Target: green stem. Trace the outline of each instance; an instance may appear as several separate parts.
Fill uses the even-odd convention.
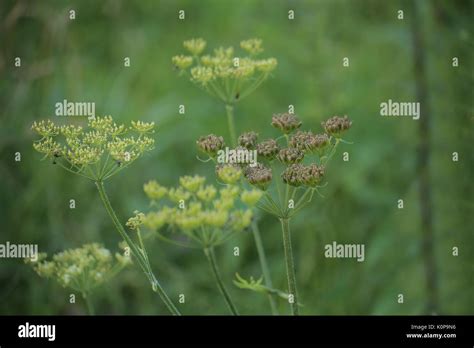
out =
[[[137,260],[144,273],[146,274],[152,286],[153,291],[157,292],[162,300],[173,315],[180,315],[180,313],[168,296],[152,272],[149,264],[141,252],[126,232],[118,219],[107,195],[102,181],[96,181],[96,186],[99,192],[100,197],[108,213],[121,237],[125,240],[134,256]]]
[[[234,113],[234,109],[232,105],[228,104],[226,104],[226,109],[228,124],[229,131],[231,139],[232,146],[235,147],[237,143],[237,139],[235,127]]]
[[[204,252],[209,262],[211,268],[214,274],[218,287],[226,302],[229,308],[230,312],[234,315],[239,315],[238,311],[233,303],[229,294],[226,289],[220,276],[219,272],[215,258],[214,251],[212,247],[204,248]]]
[[[87,309],[89,315],[95,315],[94,307],[91,300],[89,296],[83,293],[83,297],[86,303]]]
[[[263,273],[265,284],[268,288],[273,288],[273,286],[268,266],[265,253],[263,246],[259,229],[256,221],[252,221],[252,230],[256,245],[261,267]],[[278,311],[276,305],[275,299],[274,299],[273,295],[269,294],[268,297],[270,303],[271,309],[273,315],[278,315]]]
[[[283,236],[283,240],[285,255],[286,266],[288,283],[288,291],[289,295],[293,295],[293,301],[290,302],[291,310],[293,315],[298,315],[298,306],[297,293],[296,282],[294,261],[293,256],[291,244],[291,236],[290,232],[289,219],[280,219],[282,228]]]

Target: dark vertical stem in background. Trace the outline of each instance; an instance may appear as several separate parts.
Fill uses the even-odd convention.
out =
[[[428,92],[426,70],[426,64],[424,40],[422,29],[420,23],[421,17],[419,13],[419,3],[415,1],[411,1],[412,17],[412,28],[414,71],[416,88],[417,100],[420,104],[419,132],[419,138],[417,162],[417,174],[419,181],[419,194],[421,217],[422,247],[422,252],[426,276],[427,297],[426,312],[430,314],[437,311],[437,274],[434,247],[434,239],[430,171],[430,154],[431,156],[430,143],[431,138],[430,129],[431,115]]]

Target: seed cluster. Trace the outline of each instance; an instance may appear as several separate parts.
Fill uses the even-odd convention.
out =
[[[286,147],[282,147],[277,141],[284,137],[266,139],[258,143],[258,133],[251,131],[243,133],[237,138],[239,146],[235,149],[257,150],[257,165],[246,164],[232,165],[217,165],[216,172],[221,181],[228,183],[236,183],[241,174],[240,167],[247,182],[261,190],[267,190],[274,177],[273,172],[277,169],[273,166],[276,160],[285,166],[280,176],[284,183],[296,187],[302,186],[312,188],[321,184],[325,173],[325,164],[332,154],[342,133],[351,126],[351,121],[346,117],[342,118],[335,116],[322,123],[324,128],[331,131],[331,133],[314,134],[313,132],[298,130],[303,124],[296,115],[285,113],[273,115],[271,125],[282,132],[286,140]],[[199,148],[215,160],[216,150],[224,147],[224,138],[212,134],[200,138],[197,142]],[[337,128],[337,136],[333,131]],[[315,158],[311,156],[316,154],[316,163]],[[235,175],[234,179],[230,174]]]
[[[207,154],[211,157],[215,157],[216,156],[218,151],[224,148],[225,145],[224,140],[222,136],[217,136],[213,134],[208,134],[210,135],[200,137],[196,142],[197,145],[199,149],[203,152]]]
[[[349,129],[352,124],[352,123],[348,118],[347,116],[342,117],[336,116],[334,116],[324,122],[322,122],[322,125],[325,131],[329,134],[337,137],[341,136],[339,135],[348,129]]]

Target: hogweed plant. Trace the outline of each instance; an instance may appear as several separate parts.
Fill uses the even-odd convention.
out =
[[[172,57],[172,65],[178,70],[180,75],[186,76],[197,86],[222,102],[225,106],[230,137],[232,146],[236,146],[237,141],[234,111],[234,106],[252,93],[264,82],[270,77],[277,66],[277,61],[274,57],[266,58],[259,58],[264,51],[262,40],[256,38],[240,41],[240,54],[232,47],[217,47],[212,54],[205,54],[207,42],[200,38],[184,41],[183,45],[188,53],[187,55],[180,55]],[[257,222],[252,222],[252,232],[254,237],[259,258],[266,285],[271,288],[272,284]],[[276,304],[270,295],[269,299],[273,315],[277,313]]]
[[[262,40],[258,39],[251,39],[240,42],[241,54],[237,53],[234,47],[221,47],[214,49],[213,54],[204,54],[207,42],[200,38],[184,41],[183,45],[190,55],[179,55],[172,58],[173,66],[183,75],[187,75],[192,82],[212,96],[222,101],[226,107],[229,131],[232,142],[235,146],[236,138],[234,115],[234,105],[252,93],[266,80],[270,77],[277,64],[277,60],[273,58],[258,58],[263,51]]]
[[[107,249],[97,243],[83,245],[81,248],[73,249],[69,249],[53,255],[52,260],[47,260],[47,254],[41,253],[37,261],[33,262],[29,259],[25,259],[25,262],[31,264],[36,273],[41,277],[54,280],[65,288],[69,288],[81,294],[87,306],[87,310],[90,315],[94,314],[94,308],[91,299],[91,294],[98,288],[110,280],[124,268],[131,263],[130,257],[126,254],[116,253],[115,256]]]
[[[65,125],[59,126],[50,121],[35,122],[31,128],[42,137],[33,144],[34,149],[43,154],[45,159],[69,172],[88,179],[94,182],[106,210],[119,234],[127,244],[140,267],[147,277],[152,287],[153,291],[157,292],[169,310],[174,315],[179,315],[179,312],[164,290],[152,271],[146,250],[142,246],[139,241],[135,241],[129,237],[117,216],[111,204],[105,189],[104,182],[116,174],[127,168],[134,162],[154,147],[154,139],[149,136],[154,132],[154,123],[148,123],[140,121],[132,121],[130,126],[116,124],[110,116],[90,118],[86,128],[74,125]]]
[[[144,190],[151,202],[152,211],[145,213],[136,211],[134,216],[129,219],[127,226],[137,234],[139,239],[143,240],[141,233],[142,226],[166,242],[185,247],[202,249],[206,257],[219,289],[231,313],[238,316],[238,311],[230,296],[221,277],[214,250],[218,246],[230,239],[233,235],[248,229],[252,222],[253,215],[252,208],[260,198],[263,192],[256,190],[242,190],[235,184],[239,178],[238,173],[227,172],[224,176],[227,184],[217,189],[214,185],[205,184],[205,178],[200,176],[184,176],[179,179],[180,186],[173,188],[167,188],[154,181],[150,181],[144,185]]]
[[[335,116],[322,123],[324,133],[316,134],[310,131],[301,131],[302,122],[293,114],[274,114],[271,124],[283,134],[279,137],[266,139],[259,142],[257,133],[252,131],[241,134],[238,139],[238,146],[233,149],[224,151],[226,147],[223,137],[212,134],[200,138],[197,142],[198,148],[204,153],[216,164],[216,170],[218,174],[225,168],[234,168],[243,172],[243,176],[248,183],[264,192],[262,197],[257,204],[257,207],[279,219],[281,224],[288,284],[288,298],[291,308],[292,314],[298,315],[298,303],[294,261],[291,243],[290,220],[299,212],[311,202],[313,195],[320,187],[325,186],[324,181],[326,166],[335,153],[338,146],[341,142],[346,142],[341,137],[344,132],[349,129],[352,123],[346,116],[342,117]],[[242,288],[253,289],[260,292],[264,290],[257,281],[244,282],[239,276],[236,283]]]

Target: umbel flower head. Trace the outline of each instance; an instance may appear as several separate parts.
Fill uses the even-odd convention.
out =
[[[252,92],[263,82],[268,78],[277,65],[277,60],[274,58],[257,59],[256,56],[264,52],[262,40],[258,39],[243,40],[240,44],[243,53],[239,55],[233,47],[219,47],[215,49],[212,54],[205,54],[204,51],[207,45],[206,41],[200,38],[184,41],[183,45],[185,49],[190,55],[179,55],[172,57],[172,63],[175,68],[179,70],[180,74],[187,74],[192,82],[196,84],[210,94],[222,100],[227,104],[232,104],[242,99]]]
[[[268,159],[273,159],[279,151],[279,147],[277,141],[274,139],[268,139],[264,141],[263,141],[256,146],[257,154],[264,157]]]
[[[96,243],[82,245],[82,248],[73,249],[69,249],[53,255],[52,259],[48,261],[46,253],[41,254],[37,262],[24,261],[32,265],[35,271],[39,276],[56,280],[61,286],[70,288],[79,291],[83,294],[88,294],[94,289],[110,280],[127,265],[131,264],[131,258],[120,253],[113,254],[101,245]]]
[[[347,116],[342,117],[336,116],[334,116],[322,123],[323,128],[324,128],[327,133],[336,137],[340,137],[341,134],[345,131],[351,127],[352,123],[348,118]]]
[[[238,138],[238,144],[243,147],[248,149],[252,149],[256,147],[258,136],[259,135],[255,132],[251,131],[241,134]]]
[[[272,126],[280,130],[284,133],[287,134],[298,128],[302,125],[302,122],[293,114],[287,113],[283,113],[285,114],[277,114],[273,115],[271,125],[272,123]]]
[[[154,203],[153,210],[147,213],[135,212],[134,216],[129,219],[127,226],[134,231],[141,226],[158,234],[163,239],[186,246],[211,247],[222,243],[235,233],[245,230],[251,223],[253,216],[251,208],[257,203],[262,194],[257,190],[246,191],[233,184],[237,181],[241,171],[240,167],[224,166],[219,169],[221,173],[221,177],[225,177],[230,184],[219,188],[205,183],[205,178],[200,176],[186,176],[179,178],[179,187],[167,188],[161,192],[166,192],[157,203],[153,195]],[[147,194],[150,198],[149,187],[163,187],[154,180],[144,185]]]
[[[302,164],[291,164],[282,174],[282,178],[285,183],[289,185],[297,187],[302,186],[314,187],[318,185],[321,181],[323,177],[324,173],[324,167],[320,166],[316,164],[311,164],[307,166]]]
[[[196,142],[197,145],[199,149],[203,152],[207,154],[212,158],[216,156],[218,151],[224,148],[225,145],[224,140],[222,136],[217,136],[213,134],[208,135],[200,137]]]
[[[86,128],[74,125],[55,125],[51,120],[35,122],[31,128],[42,137],[33,143],[34,149],[44,154],[44,158],[51,159],[53,164],[57,164],[68,171],[88,178],[95,181],[105,180],[125,168],[154,147],[154,140],[149,135],[154,132],[154,122],[132,121],[129,127],[116,124],[110,116],[90,119]]]
[[[245,171],[245,176],[249,183],[257,187],[262,190],[266,190],[272,179],[272,169],[265,167],[263,164],[259,163],[254,167],[248,166]]]

